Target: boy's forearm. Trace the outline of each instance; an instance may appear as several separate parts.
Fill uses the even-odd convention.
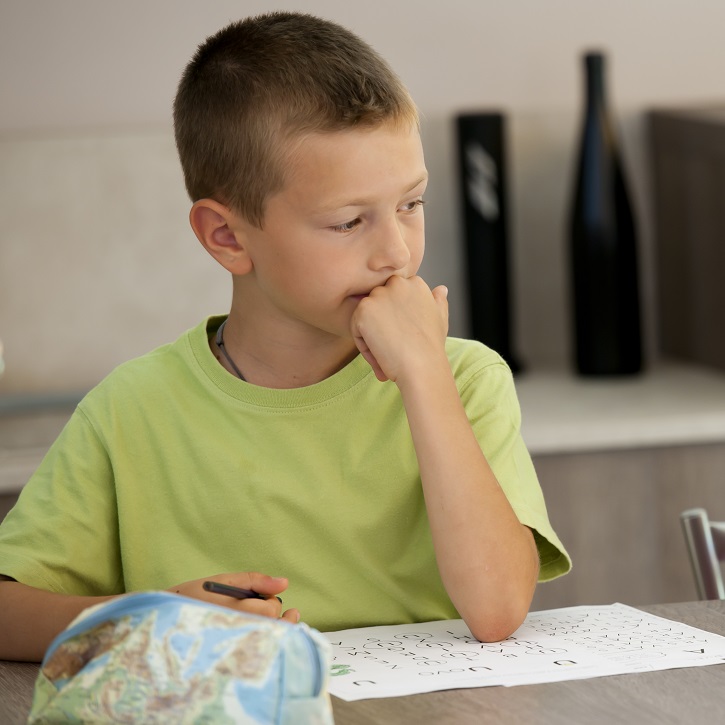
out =
[[[112,597],[88,597],[59,594],[38,589],[13,581],[0,581],[0,659],[7,660],[40,662],[53,639],[82,611],[90,606],[111,599]]]
[[[398,382],[408,418],[419,464],[427,510],[440,574],[451,600],[476,637],[482,640],[499,640],[507,636],[521,624],[529,609],[538,576],[538,556],[532,533],[520,523],[498,483],[483,454],[463,408],[447,358],[443,352],[438,359],[425,361],[415,373]]]

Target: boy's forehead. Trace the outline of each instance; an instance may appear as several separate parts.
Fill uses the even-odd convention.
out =
[[[320,214],[345,207],[362,207],[372,205],[378,201],[376,193],[370,193],[366,195],[354,196],[347,196],[343,193],[337,196],[325,198],[321,198],[319,203],[314,211]],[[401,186],[399,190],[395,189],[398,195],[402,196],[422,187],[428,178],[427,173],[415,179],[412,183]]]
[[[418,128],[401,128],[394,126],[378,127],[306,134],[294,144],[287,156],[283,191],[295,191],[318,199],[321,209],[372,202],[378,191],[388,190],[403,194],[412,191],[423,184],[428,177]]]

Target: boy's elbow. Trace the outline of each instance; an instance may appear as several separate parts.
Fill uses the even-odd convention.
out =
[[[525,603],[521,603],[498,608],[483,608],[468,616],[463,617],[473,636],[481,642],[499,642],[511,636],[523,623],[528,613],[530,602],[528,598]]]
[[[502,618],[500,620],[490,619],[479,622],[466,622],[473,636],[482,643],[499,642],[507,638],[516,631],[524,619],[512,621],[508,618]]]

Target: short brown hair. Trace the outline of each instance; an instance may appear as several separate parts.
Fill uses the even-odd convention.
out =
[[[274,12],[237,21],[209,37],[198,49],[181,78],[174,104],[175,138],[190,199],[212,198],[230,207],[261,228],[266,198],[283,187],[285,153],[289,140],[311,132],[323,132],[378,125],[386,122],[418,124],[417,109],[403,84],[384,59],[359,37],[337,24],[305,13]]]

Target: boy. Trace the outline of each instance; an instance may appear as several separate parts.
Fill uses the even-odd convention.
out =
[[[307,15],[274,12],[231,25],[205,41],[185,71],[174,103],[175,134],[192,206],[189,220],[201,244],[234,278],[229,317],[212,317],[175,342],[118,368],[83,400],[0,530],[0,658],[39,659],[52,638],[83,608],[124,592],[157,588],[272,616],[282,613],[277,599],[239,601],[203,590],[208,578],[283,598],[292,607],[281,616],[325,629],[463,617],[475,636],[484,641],[504,638],[519,626],[528,610],[537,580],[564,574],[571,564],[549,523],[535,472],[519,434],[519,413],[510,372],[499,356],[477,343],[447,338],[446,289],[430,289],[418,275],[424,244],[422,199],[427,179],[415,106],[397,77],[371,48],[342,27]],[[255,572],[284,573],[282,580]]]

